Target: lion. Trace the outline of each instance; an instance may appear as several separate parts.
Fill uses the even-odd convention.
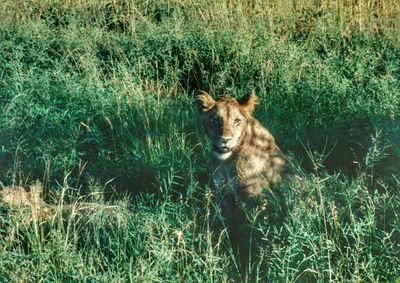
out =
[[[267,188],[271,188],[279,183],[286,164],[285,157],[275,142],[274,136],[251,115],[257,102],[257,96],[253,93],[245,96],[237,100],[228,95],[215,100],[207,92],[201,92],[196,99],[204,130],[212,145],[212,180],[218,206],[232,206],[232,203],[242,202],[246,205],[252,207],[258,206],[263,198],[263,191]]]

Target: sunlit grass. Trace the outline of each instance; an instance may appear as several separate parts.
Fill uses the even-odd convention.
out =
[[[400,6],[395,0],[375,1],[119,1],[3,1],[0,13],[0,174],[2,193],[0,211],[0,281],[34,281],[226,282],[230,281],[307,282],[388,282],[400,275],[399,169],[400,155],[400,92]],[[253,247],[249,260],[242,260],[212,201],[209,166],[210,147],[199,124],[193,97],[199,89],[218,95],[229,93],[237,97],[254,90],[261,99],[255,115],[274,135],[280,147],[292,157],[295,176],[281,188],[288,209],[284,214],[273,195],[268,195],[267,210],[245,211],[248,241]],[[9,203],[5,194],[11,187],[31,189],[30,194],[20,202]],[[30,202],[37,186],[41,180],[40,198],[34,204]]]

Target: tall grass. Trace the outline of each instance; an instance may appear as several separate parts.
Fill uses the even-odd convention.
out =
[[[0,118],[0,179],[3,185],[28,186],[38,179],[43,182],[43,196],[53,213],[50,219],[31,219],[30,208],[1,205],[0,278],[5,281],[202,281],[319,281],[390,281],[400,275],[399,250],[400,228],[399,224],[400,96],[400,4],[396,0],[374,1],[122,1],[7,1],[2,2],[0,12],[0,104],[4,114]],[[273,134],[281,148],[291,156],[303,180],[282,188],[289,210],[279,222],[276,204],[271,200],[267,211],[248,211],[252,241],[257,253],[248,263],[247,274],[239,275],[242,265],[224,227],[215,229],[216,212],[212,205],[208,168],[210,149],[199,124],[192,97],[200,89],[216,94],[230,93],[236,96],[255,90],[261,101],[255,115]]]

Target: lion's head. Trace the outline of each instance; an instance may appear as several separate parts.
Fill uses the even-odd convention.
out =
[[[247,125],[250,119],[252,119],[251,114],[254,108],[257,98],[255,94],[249,94],[237,100],[229,96],[224,96],[217,100],[215,100],[208,94],[202,91],[197,97],[197,103],[205,131],[212,144],[214,153],[219,159],[223,160],[228,159],[241,143],[246,133]]]

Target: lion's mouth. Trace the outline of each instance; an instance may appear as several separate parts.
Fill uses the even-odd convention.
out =
[[[222,146],[224,147],[220,147],[213,145],[213,150],[218,153],[220,154],[227,153],[233,151],[230,148],[226,147]]]

